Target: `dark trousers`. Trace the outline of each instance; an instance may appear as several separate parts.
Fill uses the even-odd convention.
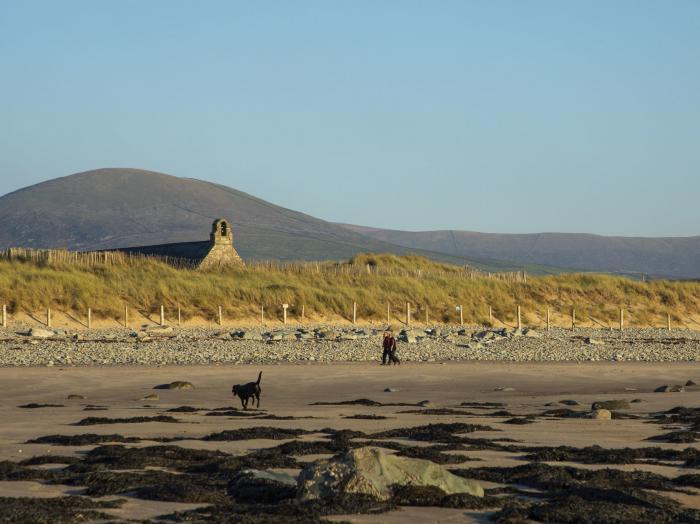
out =
[[[382,358],[382,364],[392,363],[395,364],[400,364],[400,361],[396,355],[396,348],[384,348]]]

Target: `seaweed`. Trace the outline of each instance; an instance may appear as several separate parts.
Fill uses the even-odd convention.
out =
[[[125,418],[88,417],[81,420],[71,425],[78,426],[98,425],[111,424],[142,423],[151,422],[174,423],[179,423],[180,421],[170,416],[160,415],[156,416],[144,416]]]
[[[82,446],[98,444],[110,442],[119,443],[136,443],[142,439],[135,437],[126,437],[116,434],[80,434],[78,435],[51,435],[39,437],[26,442],[29,444],[49,444],[63,446]]]

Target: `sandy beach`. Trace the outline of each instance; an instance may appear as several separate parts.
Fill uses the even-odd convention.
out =
[[[126,446],[139,447],[158,445],[154,439],[177,438],[176,445],[192,449],[218,450],[236,456],[279,445],[286,440],[255,439],[228,441],[198,440],[215,432],[260,426],[312,431],[297,438],[312,441],[324,438],[315,432],[323,428],[348,429],[370,434],[434,423],[466,423],[488,426],[496,431],[476,431],[468,434],[471,438],[512,439],[521,447],[560,447],[646,448],[652,445],[678,451],[689,447],[700,449],[695,443],[650,442],[646,439],[668,432],[666,427],[650,423],[649,415],[680,406],[698,406],[700,389],[690,385],[681,393],[654,393],[663,384],[685,384],[690,380],[700,382],[700,363],[536,363],[452,362],[448,363],[412,363],[391,367],[365,363],[178,366],[151,368],[140,366],[102,367],[0,368],[3,396],[0,407],[3,424],[0,433],[0,460],[18,462],[37,456],[55,455],[80,457],[95,446],[61,446],[26,442],[47,435],[113,434],[140,439]],[[437,522],[485,522],[495,511],[416,507],[402,508],[378,515],[344,516],[352,522],[397,522],[410,520]],[[288,421],[236,416],[207,416],[221,406],[240,407],[238,400],[231,397],[231,384],[251,381],[263,370],[261,414],[296,418]],[[104,499],[126,499],[120,508],[102,510],[118,518],[145,519],[204,506],[200,504],[155,500],[121,494]],[[640,417],[606,420],[561,416],[534,416],[532,424],[504,424],[507,419],[560,408],[589,413],[592,403],[612,399],[634,401],[623,413]],[[83,488],[40,481],[0,481],[0,497],[53,497],[83,493]],[[471,461],[448,466],[461,468],[509,467],[528,463],[520,452],[476,448],[444,453],[463,455]],[[660,463],[596,464],[564,461],[550,464],[580,468],[612,467],[625,471],[646,471],[670,478],[700,472],[677,461]],[[155,422],[73,425],[88,416],[115,418],[173,416],[178,423]],[[680,492],[664,493],[689,508],[700,509],[700,490],[689,486]],[[416,404],[425,400],[421,407],[362,405],[311,405],[316,402],[340,402],[366,398],[383,404]],[[154,390],[154,386],[178,380],[192,382],[194,390]],[[387,417],[375,420],[345,418],[359,414]],[[199,409],[192,412],[168,412],[182,405]],[[301,463],[328,455],[298,456]],[[22,408],[33,403],[60,407]],[[560,404],[561,400],[576,401],[574,406]],[[299,469],[280,468],[294,475]],[[153,393],[158,399],[142,400]],[[85,397],[68,400],[69,394]],[[486,481],[485,488],[499,486]],[[505,410],[509,415],[493,414]]]

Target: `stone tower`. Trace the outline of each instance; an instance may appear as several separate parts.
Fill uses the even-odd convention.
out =
[[[218,219],[213,222],[210,238],[210,246],[208,252],[199,265],[199,269],[216,269],[239,265],[244,263],[233,246],[233,236],[232,229],[229,222],[224,219]]]

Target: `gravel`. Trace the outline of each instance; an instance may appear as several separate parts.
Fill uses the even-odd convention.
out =
[[[56,330],[51,338],[38,338],[28,335],[29,329],[15,327],[12,331],[0,329],[0,366],[35,366],[178,365],[211,364],[341,362],[378,361],[381,357],[381,331],[369,328],[361,329],[323,326],[274,330],[251,329],[228,331],[202,328],[190,329],[174,329],[164,334],[146,329],[137,332],[125,329],[97,330],[74,332]],[[422,329],[412,329],[398,338],[411,341],[398,344],[399,357],[405,362],[435,362],[457,360],[492,361],[635,361],[654,362],[697,361],[700,351],[700,332],[686,330],[628,329],[623,332],[600,329],[553,329],[549,332],[529,330],[501,330],[477,328],[459,328],[440,326],[438,336],[431,336]]]

